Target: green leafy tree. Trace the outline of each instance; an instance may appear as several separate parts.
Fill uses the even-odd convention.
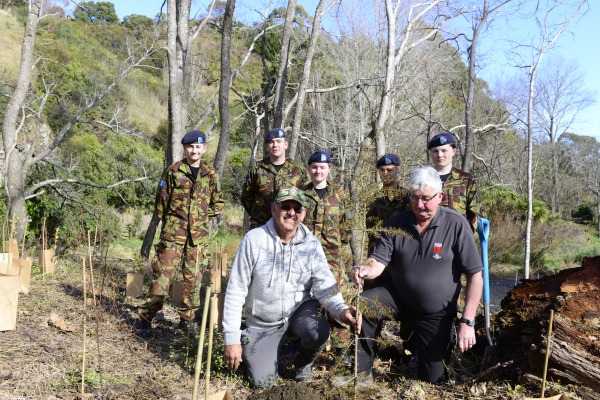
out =
[[[74,20],[80,20],[89,23],[114,24],[118,23],[119,20],[115,10],[114,4],[110,2],[99,2],[95,3],[91,1],[87,2],[80,2],[73,13]]]

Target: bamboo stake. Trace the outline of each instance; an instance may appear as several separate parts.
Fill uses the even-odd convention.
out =
[[[210,385],[211,368],[212,354],[213,341],[214,327],[214,323],[213,319],[216,313],[217,298],[217,294],[212,294],[210,301],[210,315],[208,319],[209,321],[209,335],[208,339],[207,360],[207,364],[205,378],[205,399],[209,399]]]
[[[203,350],[203,345],[205,337],[206,329],[206,324],[207,318],[209,311],[209,304],[211,296],[211,288],[209,284],[206,288],[205,300],[204,300],[202,320],[200,330],[200,335],[198,343],[196,363],[195,367],[194,382],[193,394],[192,399],[196,400],[197,398],[199,382],[199,377],[201,373],[202,366]]]
[[[26,217],[25,222],[25,227],[23,236],[21,254],[22,254],[22,258],[25,259],[25,245],[27,232],[28,222],[29,221]]]
[[[89,230],[87,231],[88,247],[89,266],[90,272],[90,280],[93,298],[93,303],[95,307],[96,305],[96,298],[94,281],[93,268],[93,259],[92,255],[91,244],[90,232]]]
[[[548,329],[547,342],[545,358],[543,374],[542,386],[541,393],[541,398],[544,398],[545,387],[546,381],[546,377],[548,365],[550,349],[551,348],[552,328],[553,324],[554,310],[550,310],[550,314],[549,325]]]
[[[46,226],[46,221],[47,220],[43,219],[42,228],[42,267],[44,275],[47,271],[46,260],[46,252],[45,254],[46,246],[46,232],[45,234]]]
[[[84,315],[83,338],[83,354],[82,358],[81,381],[81,391],[82,399],[85,392],[85,372],[86,350],[87,312],[87,308],[86,303],[87,303],[86,292],[86,272],[85,257],[81,257],[82,264],[83,286],[83,301]]]
[[[358,348],[359,336],[357,331],[355,328],[354,343],[354,385],[356,389],[358,382]],[[359,312],[360,294],[363,282],[360,282],[357,287],[356,296],[356,317],[358,321]],[[363,262],[364,252],[364,245],[366,233],[364,229],[362,233],[360,255],[360,259],[361,264]]]

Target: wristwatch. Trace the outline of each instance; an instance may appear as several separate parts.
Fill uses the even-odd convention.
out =
[[[459,320],[460,323],[464,323],[469,326],[471,327],[475,327],[475,321],[473,320],[467,319],[463,317],[462,316]]]

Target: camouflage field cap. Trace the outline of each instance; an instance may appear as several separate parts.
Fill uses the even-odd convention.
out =
[[[284,188],[279,191],[274,202],[277,203],[281,203],[288,200],[293,200],[297,202],[303,206],[303,207],[307,208],[309,204],[307,199],[303,191],[293,186],[288,188]]]

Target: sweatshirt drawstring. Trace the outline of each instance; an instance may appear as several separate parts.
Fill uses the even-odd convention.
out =
[[[278,241],[275,241],[274,244],[275,249],[274,254],[275,252],[273,259],[271,275],[268,287],[272,287],[275,274],[276,265],[277,261],[277,257]]]
[[[294,254],[294,247],[293,243],[290,242],[290,257],[288,269],[288,273],[286,281],[288,282],[290,281],[292,266]]]

